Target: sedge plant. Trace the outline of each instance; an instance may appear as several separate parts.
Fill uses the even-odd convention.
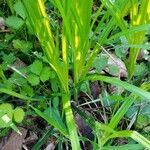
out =
[[[77,86],[82,82],[86,80],[98,80],[120,86],[133,93],[123,104],[116,114],[112,118],[109,124],[104,126],[95,121],[93,130],[100,132],[102,131],[103,135],[97,134],[99,149],[103,149],[105,145],[111,138],[122,137],[130,137],[144,146],[150,149],[150,142],[140,134],[134,131],[115,131],[115,128],[121,119],[139,95],[147,100],[150,100],[150,93],[147,92],[126,82],[124,82],[114,78],[98,75],[87,75],[92,65],[94,60],[101,51],[101,46],[107,44],[114,39],[123,35],[126,37],[130,44],[139,44],[143,43],[146,31],[150,26],[148,23],[150,16],[148,9],[150,1],[141,1],[141,3],[134,3],[134,0],[117,0],[113,2],[109,0],[101,0],[101,5],[93,16],[93,0],[56,0],[50,1],[59,12],[62,20],[60,24],[59,34],[61,35],[60,41],[55,39],[59,39],[58,36],[53,33],[51,29],[51,21],[46,12],[46,8],[43,0],[20,0],[24,8],[26,15],[26,19],[30,28],[39,41],[50,66],[56,73],[59,79],[62,99],[62,114],[65,114],[65,117],[67,129],[58,124],[58,122],[46,116],[35,107],[31,106],[35,111],[35,112],[60,131],[65,137],[70,139],[72,148],[73,150],[77,150],[81,149],[77,130],[71,105],[71,91],[69,87],[69,78],[70,64],[72,75],[73,75],[74,95],[75,100],[77,100],[78,90]],[[129,66],[129,77],[133,77],[133,72],[131,68],[134,68],[135,63],[139,49],[132,49],[131,47],[129,59],[133,62]],[[7,89],[0,89],[0,91],[26,100],[28,98]],[[129,14],[131,15],[131,21],[128,25],[123,17]],[[111,33],[115,27],[119,28],[118,32],[112,35]],[[142,33],[141,40],[134,36],[139,33]],[[135,14],[138,7],[136,4],[141,6],[139,14]],[[146,12],[146,16],[139,21],[140,16],[145,15],[144,11]],[[93,39],[96,35],[97,40]],[[131,58],[136,55],[133,60]],[[33,98],[29,98],[31,102]],[[72,59],[69,59],[70,55]],[[131,37],[135,37],[135,39]]]

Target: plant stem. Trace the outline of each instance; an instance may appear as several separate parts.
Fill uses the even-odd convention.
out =
[[[67,126],[68,126],[70,141],[71,139],[72,150],[80,150],[80,146],[78,138],[77,130],[76,125],[74,119],[73,113],[71,107],[70,98],[70,94],[71,93],[67,92],[63,94],[62,93],[63,108],[64,112],[65,111]]]

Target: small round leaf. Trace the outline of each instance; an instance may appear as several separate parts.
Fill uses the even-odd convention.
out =
[[[40,81],[38,76],[34,74],[29,74],[27,78],[28,82],[33,86],[34,86],[38,85]]]
[[[24,118],[25,114],[24,110],[21,108],[16,108],[14,111],[13,116],[14,114],[14,120],[18,123],[22,122],[23,118]]]

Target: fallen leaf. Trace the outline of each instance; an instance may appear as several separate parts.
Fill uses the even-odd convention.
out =
[[[113,54],[109,54],[108,63],[105,69],[106,72],[109,72],[108,66],[111,65],[115,66],[120,70],[115,74],[114,75],[114,76],[121,77],[125,77],[126,78],[128,76],[127,69],[123,61]],[[108,54],[104,54],[102,55],[106,55]]]
[[[94,99],[97,99],[98,98],[100,93],[101,93],[101,89],[100,86],[97,81],[93,82],[92,82],[90,86],[91,90],[91,93]]]
[[[19,133],[13,132],[12,132],[7,142],[2,148],[1,150],[21,150],[22,148],[23,143],[27,133],[27,130],[23,128],[19,128],[19,129],[22,134],[22,135],[17,134]]]
[[[140,50],[137,60],[144,60],[142,59],[147,60],[150,58],[150,57],[149,53],[150,54],[148,51],[149,50]]]
[[[127,70],[125,65],[123,61],[120,59],[114,56],[113,56],[115,60],[115,61],[110,58],[108,60],[108,64],[115,65],[117,66],[119,70],[118,74],[116,74],[116,76],[123,77],[127,77],[128,73],[127,75]]]
[[[55,142],[51,142],[51,143],[47,145],[47,147],[43,150],[54,150],[55,148]]]
[[[82,136],[84,136],[91,140],[93,140],[93,138],[92,129],[88,126],[90,125],[86,125],[88,124],[81,118],[79,114],[76,114],[75,116],[75,120],[79,130]]]
[[[22,59],[16,58],[16,60],[13,65],[14,68],[19,69],[26,67],[28,66],[21,60]]]
[[[94,140],[94,136],[92,132],[92,130],[89,126],[82,118],[79,114],[76,114],[75,116],[75,120],[78,127],[79,131],[81,134],[83,136],[87,138],[92,141]],[[85,141],[85,143],[83,145],[84,149],[87,150],[92,150],[93,149],[92,145],[89,141]],[[88,115],[91,115],[86,111],[85,113]]]
[[[29,137],[25,139],[24,144],[26,145],[33,144],[38,138],[38,137],[35,133],[30,131],[29,136]]]

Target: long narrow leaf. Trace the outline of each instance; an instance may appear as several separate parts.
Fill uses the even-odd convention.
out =
[[[104,150],[133,150],[134,149],[138,150],[142,150],[145,148],[140,144],[124,144],[126,145],[118,146],[108,146],[101,149]]]
[[[150,93],[137,87],[126,82],[124,82],[120,80],[113,77],[109,77],[100,75],[90,75],[86,77],[87,80],[91,80],[93,81],[98,80],[106,82],[114,85],[119,86],[131,92],[132,92],[137,95],[141,97],[145,98],[145,100],[150,101]]]
[[[23,100],[34,101],[39,101],[43,99],[40,99],[36,98],[38,99],[34,98],[28,97],[24,95],[17,93],[9,89],[4,88],[0,88],[0,93],[4,93],[10,95],[14,97],[16,97]]]
[[[46,131],[47,132],[43,134],[43,135],[38,141],[32,148],[32,150],[39,150],[41,147],[46,141],[50,136],[52,133],[53,129],[51,127],[50,129]]]
[[[106,141],[104,141],[105,144],[106,142],[107,141],[112,138],[123,137],[129,137],[141,144],[145,147],[149,149],[150,149],[150,141],[140,134],[138,132],[134,131],[130,131],[124,130],[126,131],[119,131],[115,133],[114,133],[110,136],[107,138],[106,137]]]
[[[30,107],[40,116],[44,119],[50,124],[52,125],[61,132],[64,136],[68,137],[68,131],[62,126],[60,125],[63,123],[59,124],[56,120],[57,120],[57,118],[53,118],[50,116],[45,115],[45,114],[36,108],[32,106]]]

